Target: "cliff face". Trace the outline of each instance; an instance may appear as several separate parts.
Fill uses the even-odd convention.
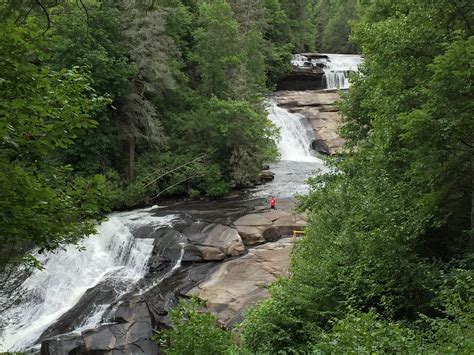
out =
[[[340,152],[344,142],[342,138],[338,135],[337,131],[341,123],[341,118],[336,106],[336,102],[340,97],[336,91],[327,91],[313,90],[311,91],[279,91],[275,93],[275,98],[279,106],[283,107],[292,112],[301,114],[309,120],[314,130],[316,139],[313,143],[313,149],[324,154],[332,154]]]
[[[277,83],[277,90],[319,90],[324,88],[323,78],[324,74],[322,70],[317,71],[303,72],[294,72],[282,79]]]

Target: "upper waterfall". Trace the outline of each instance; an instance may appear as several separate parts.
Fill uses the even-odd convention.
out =
[[[331,54],[326,54],[327,58],[328,58],[323,69],[324,71],[323,81],[326,85],[326,89],[348,89],[350,85],[349,80],[349,76],[350,72],[354,72],[358,71],[358,66],[363,62],[363,58],[359,55]]]
[[[301,54],[295,54],[291,61],[294,71],[303,74],[317,76],[322,74],[322,88],[330,90],[333,89],[348,89],[350,85],[349,80],[349,76],[350,72],[357,72],[359,66],[363,61],[362,56],[353,54],[330,54],[308,53]]]

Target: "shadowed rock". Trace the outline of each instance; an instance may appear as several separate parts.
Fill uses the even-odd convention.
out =
[[[41,354],[81,354],[85,353],[104,354],[158,354],[158,348],[156,344],[149,339],[153,334],[153,323],[151,314],[143,298],[138,297],[122,303],[113,311],[109,315],[112,319],[112,323],[104,324],[95,329],[86,331],[79,335],[68,334],[42,341]]]

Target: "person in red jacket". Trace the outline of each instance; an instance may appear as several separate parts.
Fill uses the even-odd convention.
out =
[[[270,198],[270,207],[271,209],[275,209],[276,207],[276,200],[272,195]]]

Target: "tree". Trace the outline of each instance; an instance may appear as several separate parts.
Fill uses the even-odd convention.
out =
[[[48,55],[44,50],[48,38],[37,36],[42,32],[34,24],[24,27],[17,27],[10,18],[1,22],[0,41],[0,149],[0,227],[1,231],[0,252],[0,274],[9,275],[18,265],[28,261],[29,265],[39,266],[31,253],[37,251],[54,250],[67,243],[75,243],[84,236],[93,232],[95,223],[103,217],[102,213],[107,201],[102,176],[76,177],[72,175],[73,167],[61,164],[61,153],[73,144],[78,132],[95,127],[97,123],[91,117],[109,101],[96,95],[90,84],[90,77],[76,69],[64,69],[58,72],[47,65]],[[10,283],[14,278],[6,278],[7,288],[4,283],[1,291],[7,294],[15,289],[16,285]]]
[[[170,324],[172,328],[160,331],[154,338],[162,350],[166,354],[231,354],[235,352],[235,347],[232,342],[231,333],[219,328],[217,319],[214,315],[200,311],[204,304],[196,299],[183,300],[175,307],[170,311]]]
[[[196,64],[196,70],[200,77],[199,91],[203,94],[209,97],[214,95],[219,98],[237,99],[240,98],[238,92],[239,91],[241,64],[243,60],[243,51],[240,45],[239,26],[237,22],[233,19],[233,12],[228,2],[224,0],[218,0],[211,2],[201,2],[199,5],[199,18],[198,26],[193,33],[195,43],[193,54],[193,58]]]
[[[85,174],[104,173],[112,168],[119,170],[124,165],[121,160],[122,154],[119,125],[121,121],[116,112],[132,89],[131,77],[135,75],[137,70],[130,62],[124,32],[125,20],[119,4],[115,1],[89,1],[83,0],[84,8],[74,1],[65,1],[50,10],[52,26],[49,32],[53,33],[56,39],[51,45],[51,54],[50,63],[55,70],[76,66],[88,71],[91,78],[91,85],[99,95],[109,97],[112,101],[112,105],[93,115],[98,124],[94,131],[85,130],[79,133],[79,137],[65,154],[64,160],[68,163],[74,165],[77,171]]]
[[[288,38],[287,42],[294,44],[296,52],[307,52],[314,49],[315,29],[316,28],[314,20],[314,3],[310,0],[280,0],[281,7],[286,13],[288,20],[287,20],[289,28]]]
[[[291,262],[291,278],[280,280],[271,287],[272,298],[251,312],[242,327],[243,346],[251,352],[293,352],[326,351],[333,352],[382,351],[385,346],[402,341],[412,352],[438,351],[471,352],[473,282],[472,275],[472,138],[474,131],[472,116],[472,82],[473,42],[469,24],[472,4],[460,1],[417,2],[368,1],[352,34],[363,51],[365,62],[341,105],[344,118],[342,133],[348,142],[347,152],[329,160],[334,172],[309,180],[312,190],[308,196],[301,199],[300,210],[308,213],[310,222],[303,240],[297,244]],[[376,340],[370,337],[376,328],[381,331]]]
[[[163,11],[153,10],[144,12],[138,8],[128,6],[125,0],[125,9],[129,15],[128,26],[124,34],[129,48],[129,55],[132,63],[139,70],[136,76],[132,81],[132,91],[126,98],[121,110],[123,114],[122,127],[123,134],[126,138],[128,147],[127,151],[128,161],[126,173],[129,180],[133,180],[135,175],[135,158],[136,140],[142,140],[149,143],[151,147],[158,147],[163,145],[164,135],[153,100],[162,97],[165,90],[174,88],[175,82],[170,69],[171,57],[176,50],[173,39],[166,32],[166,15]]]
[[[317,29],[316,38],[316,47],[319,52],[330,53],[357,53],[357,47],[353,44],[349,42],[349,37],[351,30],[350,25],[350,21],[357,21],[356,6],[357,0],[343,1],[339,1],[319,0],[316,5],[315,9]]]

